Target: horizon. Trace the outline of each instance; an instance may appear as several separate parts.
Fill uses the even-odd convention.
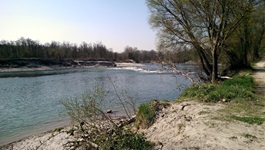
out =
[[[123,53],[127,47],[133,48],[137,48],[137,50],[142,51],[158,51],[155,49],[140,49],[137,47],[133,46],[129,46],[129,45],[125,47],[124,48],[123,50],[119,51],[113,51],[113,49],[112,48],[108,48],[107,45],[103,44],[105,43],[99,42],[93,42],[95,43],[84,41],[80,43],[76,43],[69,41],[57,41],[53,40],[43,43],[38,40],[32,39],[28,37],[21,37],[15,40],[10,40],[2,39],[1,38],[0,43],[4,41],[5,42],[14,42],[18,41],[22,39],[29,39],[33,41],[38,43],[40,45],[46,46],[44,45],[48,44],[52,44],[50,43],[55,42],[61,45],[65,43],[68,43],[72,45],[77,45],[75,46],[80,47],[83,43],[95,45],[96,44],[101,44],[107,48],[107,50],[114,52],[121,53]]]
[[[111,49],[115,52],[123,52],[126,46],[135,47],[140,50],[156,50],[156,35],[155,31],[151,29],[150,25],[148,24],[149,12],[145,2],[140,0],[134,1],[126,1],[122,0],[110,1],[105,0],[89,1],[81,0],[77,2],[75,1],[65,0],[51,1],[53,0],[41,1],[27,0],[25,1],[14,0],[10,1],[0,1],[0,18],[2,22],[0,25],[0,40],[15,41],[22,37],[29,38],[42,44],[48,43],[55,41],[60,43],[67,42],[79,45],[84,42],[89,43],[101,43],[105,45],[107,49]]]

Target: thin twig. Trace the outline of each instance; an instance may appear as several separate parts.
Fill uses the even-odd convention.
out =
[[[123,107],[128,118],[131,118],[131,116],[128,111],[123,101],[118,93],[115,85],[112,81],[109,75],[108,76],[109,80],[111,83],[114,89],[115,93],[117,96]]]

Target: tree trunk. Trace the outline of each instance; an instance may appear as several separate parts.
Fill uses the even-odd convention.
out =
[[[202,47],[197,44],[197,42],[195,43],[193,43],[193,45],[197,51],[199,55],[201,62],[203,68],[205,73],[206,73],[207,76],[211,76],[212,68],[212,67],[209,62],[206,56],[205,55],[205,54]]]
[[[212,83],[216,83],[218,79],[218,58],[217,51],[214,47],[214,49],[212,53],[213,57],[212,55],[213,59],[212,74],[211,81]]]

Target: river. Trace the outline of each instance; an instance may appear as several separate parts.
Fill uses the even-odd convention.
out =
[[[0,73],[0,145],[6,144],[8,142],[14,141],[30,135],[60,126],[67,125],[69,121],[64,107],[60,102],[69,100],[71,98],[80,98],[84,92],[89,92],[96,86],[102,87],[107,94],[104,105],[104,109],[111,109],[116,111],[120,111],[121,106],[115,101],[117,97],[112,86],[112,82],[117,88],[118,93],[127,97],[131,97],[135,100],[137,105],[152,99],[165,100],[174,100],[178,97],[182,90],[189,86],[190,82],[182,76],[176,75],[175,77],[173,72],[164,71],[159,65],[146,64],[140,67],[110,68],[80,68],[60,70],[24,72],[8,73]],[[193,67],[189,65],[182,65],[183,69],[192,69]]]

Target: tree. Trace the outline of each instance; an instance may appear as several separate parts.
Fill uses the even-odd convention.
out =
[[[247,14],[251,12],[254,8],[253,5],[259,4],[259,1],[245,0],[146,0],[148,6],[151,13],[150,22],[152,27],[159,29],[159,48],[170,50],[174,49],[179,51],[185,48],[195,48],[199,57],[202,67],[206,75],[210,78],[213,83],[218,79],[218,59],[223,50],[224,52],[226,43],[229,38],[233,34]]]
[[[264,44],[265,26],[265,19],[264,15],[260,15],[265,13],[265,7],[264,3],[261,3],[257,4],[253,4],[254,9],[251,13],[247,14],[245,18],[242,21],[242,22],[235,32],[231,37],[227,43],[228,50],[226,52],[229,59],[231,69],[232,68],[237,68],[248,67],[251,63],[251,62],[256,60],[259,59],[260,55],[265,43]],[[254,1],[251,2],[254,3]]]

